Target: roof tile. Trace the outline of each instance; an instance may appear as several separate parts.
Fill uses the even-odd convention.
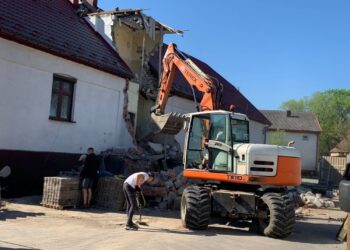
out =
[[[291,112],[291,116],[287,116],[287,111],[283,110],[260,110],[271,122],[272,124],[269,128],[269,130],[276,130],[297,131],[309,132],[320,133],[322,130],[315,114],[311,112]]]
[[[0,1],[0,37],[18,42],[25,45],[92,67],[100,70],[126,78],[132,78],[133,75],[129,68],[121,58],[116,51],[114,51],[100,35],[91,28],[87,21],[77,15],[76,10],[68,0],[12,0],[8,1]]]

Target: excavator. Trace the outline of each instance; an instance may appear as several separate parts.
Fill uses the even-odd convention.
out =
[[[234,112],[233,105],[230,111],[220,110],[220,103],[223,89],[221,84],[214,78],[206,74],[189,58],[176,48],[176,44],[169,44],[162,61],[162,71],[157,99],[155,105],[151,110],[151,116],[160,133],[177,134],[183,127],[185,131],[185,142],[183,156],[184,176],[190,180],[200,180],[193,183],[201,183],[187,186],[182,195],[181,202],[181,220],[184,227],[192,229],[206,229],[212,216],[224,217],[232,223],[249,225],[250,229],[261,233],[266,236],[276,238],[285,238],[292,233],[295,222],[294,202],[288,192],[288,187],[300,185],[301,181],[301,155],[294,147],[249,143],[249,118],[244,114]],[[203,94],[197,112],[182,115],[170,113],[165,115],[165,109],[172,86],[176,69],[180,72],[191,86]]]

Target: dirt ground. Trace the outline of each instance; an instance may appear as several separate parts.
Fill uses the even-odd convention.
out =
[[[139,231],[125,231],[124,224],[127,216],[123,213],[94,209],[81,210],[77,209],[65,210],[56,210],[40,206],[37,202],[32,203],[25,199],[10,200],[0,211],[0,249],[130,249],[150,249],[154,250],[179,249],[183,250],[202,249],[267,249],[271,250],[276,249],[290,250],[301,249],[346,249],[346,244],[336,241],[336,236],[341,224],[341,220],[345,218],[346,214],[338,210],[312,209],[304,209],[302,214],[298,217],[294,233],[286,239],[281,240],[268,238],[249,232],[247,228],[241,229],[215,223],[211,224],[206,231],[193,231],[185,229],[181,226],[178,211],[144,210],[143,221],[147,222],[149,226],[141,226]],[[135,219],[139,218],[137,212]]]

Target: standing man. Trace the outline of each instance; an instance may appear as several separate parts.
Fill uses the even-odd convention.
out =
[[[99,166],[99,162],[97,157],[94,152],[94,150],[92,147],[88,148],[86,159],[85,159],[83,168],[80,174],[80,176],[82,179],[81,187],[82,187],[83,200],[83,204],[85,208],[89,207],[91,206],[92,192],[92,188],[94,180],[96,179]]]
[[[128,230],[136,230],[138,229],[137,225],[133,223],[132,219],[134,211],[134,210],[137,206],[136,197],[136,193],[141,190],[141,185],[146,182],[150,183],[153,179],[153,174],[149,173],[148,174],[144,172],[137,172],[128,177],[124,182],[123,187],[123,191],[126,199],[127,207],[126,211],[127,213],[128,218],[125,229]]]

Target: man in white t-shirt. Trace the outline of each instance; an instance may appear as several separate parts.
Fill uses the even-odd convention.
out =
[[[153,174],[149,173],[142,172],[138,172],[129,176],[124,182],[123,186],[123,190],[125,197],[127,205],[127,209],[126,210],[128,217],[128,218],[125,229],[128,230],[136,230],[138,229],[137,225],[132,222],[133,212],[137,205],[136,199],[136,195],[137,191],[141,191],[141,185],[145,183],[146,182],[151,182],[153,179]]]

